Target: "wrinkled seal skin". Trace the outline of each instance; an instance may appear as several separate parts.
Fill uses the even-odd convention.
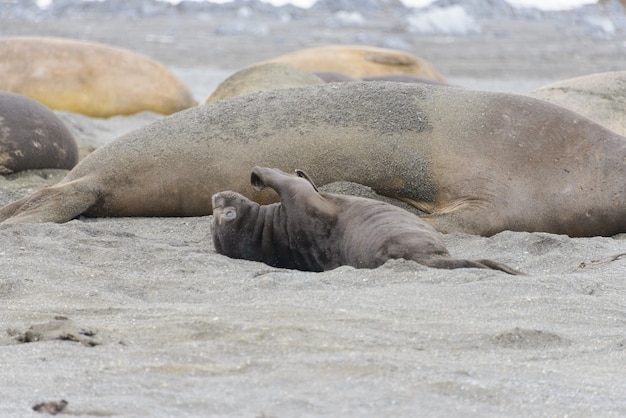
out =
[[[211,229],[215,249],[219,253],[231,257],[263,262],[271,266],[310,271],[324,271],[347,265],[357,268],[376,268],[390,259],[408,259],[430,267],[453,269],[458,268],[491,268],[513,274],[518,273],[507,266],[488,260],[461,260],[451,258],[439,233],[417,216],[390,204],[360,197],[320,193],[308,176],[302,170],[296,170],[297,176],[288,175],[280,170],[261,167],[252,169],[251,182],[258,190],[271,186],[278,194],[282,202],[262,206],[231,190],[215,194],[212,198],[214,211]]]
[[[621,135],[626,135],[626,71],[598,73],[569,79],[553,83],[529,92],[529,96],[544,100],[562,106],[589,118]]]
[[[97,117],[134,114],[143,111],[150,111],[163,114],[169,114],[197,105],[191,93],[165,66],[149,58],[124,49],[93,42],[69,39],[45,37],[11,37],[0,39],[0,89],[28,96],[55,110],[62,110]]]
[[[391,74],[409,74],[428,78],[442,82],[446,82],[446,78],[427,61],[419,57],[400,50],[368,46],[352,45],[329,45],[325,46],[303,49],[267,60],[262,62],[279,62],[295,66],[313,72],[336,72],[359,78],[369,76],[375,76]]]
[[[77,144],[71,132],[55,114],[45,106],[25,96],[6,92],[0,92],[0,174],[9,174],[23,170],[52,168],[61,169],[71,169],[77,164],[79,157]]]
[[[439,231],[491,235],[504,230],[540,231],[578,236],[612,235],[626,231],[626,139],[578,114],[543,101],[524,96],[493,92],[484,92],[422,84],[380,82],[374,83],[334,83],[250,94],[182,111],[129,133],[100,148],[81,161],[59,184],[42,190],[0,209],[0,220],[7,222],[64,222],[79,216],[195,216],[211,214],[211,195],[229,189],[260,203],[276,202],[277,196],[255,191],[244,174],[257,164],[289,171],[300,168],[322,185],[341,180],[364,184],[380,194],[400,199],[427,213],[422,217]]]

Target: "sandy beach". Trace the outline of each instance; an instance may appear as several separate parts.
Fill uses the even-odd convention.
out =
[[[220,256],[212,247],[209,216],[193,218],[151,218],[79,219],[63,224],[0,225],[0,359],[2,366],[0,415],[8,417],[40,416],[31,408],[41,402],[66,400],[68,404],[61,414],[89,417],[295,417],[318,416],[341,417],[503,417],[551,417],[626,416],[626,233],[611,237],[573,238],[545,233],[503,232],[489,238],[460,234],[444,235],[449,251],[455,258],[490,258],[524,271],[527,276],[512,276],[491,270],[437,270],[404,260],[391,261],[373,271],[343,267],[323,273],[298,272]],[[0,36],[32,35],[61,36],[104,42],[137,51],[166,64],[192,91],[197,100],[203,100],[226,76],[251,63],[301,48],[337,43],[356,43],[398,47],[428,60],[456,86],[521,93],[551,82],[589,73],[626,69],[626,35],[620,30],[610,36],[594,36],[585,29],[538,19],[484,18],[482,33],[463,35],[421,35],[402,30],[387,14],[358,26],[334,27],[316,15],[304,20],[287,21],[182,13],[178,15],[85,17],[70,16],[40,19],[0,18]],[[73,132],[84,154],[129,131],[164,117],[150,113],[100,119],[64,112],[56,112]],[[0,205],[60,181],[66,170],[40,170],[0,177]],[[224,30],[243,20],[268,31]]]

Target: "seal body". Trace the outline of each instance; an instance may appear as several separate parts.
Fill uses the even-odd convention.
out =
[[[77,144],[72,134],[59,118],[47,107],[27,97],[7,92],[0,92],[0,174],[9,174],[23,170],[51,168],[64,169],[71,169],[77,164],[79,155]]]
[[[361,81],[361,79],[354,77],[348,75],[343,73],[332,71],[314,71],[313,73],[319,77],[323,80],[328,83],[335,82],[354,82]]]
[[[367,46],[345,45],[330,45],[305,49],[282,55],[263,62],[277,62],[289,64],[312,72],[335,72],[358,78],[391,74],[409,74],[424,77],[442,82],[446,81],[445,77],[428,62],[421,58],[399,50]]]
[[[369,81],[388,81],[395,82],[416,83],[439,84],[447,85],[447,83],[430,78],[408,74],[388,74],[372,76],[368,76],[361,78],[356,78],[342,73],[330,71],[315,71],[314,74],[320,77],[326,82],[346,82]]]
[[[626,71],[609,72],[593,74],[556,82],[529,92],[529,96],[545,100],[564,107],[585,116],[622,135],[626,135]]]
[[[21,94],[32,98],[55,110],[63,110],[95,117],[108,117],[116,115],[125,115],[148,111],[164,114],[170,114],[197,105],[190,91],[163,65],[149,58],[124,49],[91,42],[68,39],[39,37],[0,38],[0,89]]]
[[[280,203],[262,206],[237,193],[230,191],[217,193],[212,197],[213,209],[212,236],[216,252],[232,257],[264,262],[272,266],[311,271],[326,271],[346,264],[358,268],[374,268],[384,264],[387,260],[401,258],[415,261],[424,265],[440,268],[459,268],[463,267],[492,268],[515,274],[511,268],[488,260],[476,261],[451,258],[438,232],[417,216],[390,204],[360,197],[320,193],[308,176],[300,170],[296,170],[297,176],[291,176],[277,169],[255,167],[252,171],[251,182],[259,191],[268,186],[276,191],[281,199]]]
[[[447,85],[447,83],[430,78],[426,77],[407,74],[384,74],[386,75],[370,76],[361,78],[364,81],[388,81],[393,82],[416,83],[439,84]]]
[[[204,103],[209,103],[226,98],[264,91],[297,87],[308,85],[323,84],[324,80],[312,73],[307,71],[287,64],[277,63],[267,63],[250,66],[235,73],[222,82],[217,87],[205,101]]]
[[[549,232],[577,236],[612,235],[626,231],[626,138],[574,112],[532,97],[493,92],[484,92],[422,84],[379,82],[375,83],[334,83],[258,93],[228,99],[182,111],[133,131],[101,147],[82,160],[60,183],[0,208],[0,220],[7,222],[64,222],[79,216],[194,216],[211,214],[211,195],[223,190],[233,190],[259,203],[277,202],[277,195],[253,189],[244,174],[257,164],[289,171],[299,167],[322,184],[345,180],[371,187],[377,193],[405,201],[426,214],[422,217],[439,231],[491,235],[504,230]]]

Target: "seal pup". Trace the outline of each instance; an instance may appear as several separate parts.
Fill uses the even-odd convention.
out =
[[[325,80],[310,72],[287,64],[279,63],[266,63],[251,66],[238,71],[220,83],[214,91],[205,99],[204,104],[227,98],[258,92],[317,84],[323,84]]]
[[[234,190],[259,203],[276,202],[278,196],[253,190],[244,173],[256,164],[290,171],[298,167],[310,174],[321,185],[343,180],[368,186],[379,194],[402,200],[425,213],[423,218],[440,232],[459,232],[489,236],[504,230],[566,234],[572,236],[611,236],[626,230],[626,138],[582,116],[547,102],[521,95],[478,91],[414,83],[333,83],[249,94],[182,111],[135,130],[99,148],[81,161],[59,184],[41,190],[0,209],[0,222],[66,222],[78,216],[197,216],[211,214],[211,195],[223,190]]]
[[[163,65],[147,57],[124,49],[93,42],[61,38],[39,37],[12,37],[0,39],[0,89],[28,96],[55,110],[63,110],[95,117],[109,117],[117,115],[126,115],[147,111],[163,114],[169,114],[197,105],[188,88]]]
[[[376,268],[390,259],[408,259],[430,267],[450,269],[459,268],[489,268],[503,271],[510,274],[519,274],[509,267],[490,260],[464,260],[451,258],[439,233],[417,216],[398,207],[379,201],[361,197],[321,193],[307,174],[301,170],[296,170],[296,177],[277,169],[254,167],[251,176],[251,184],[259,191],[269,186],[278,193],[281,202],[262,206],[233,191],[223,191],[212,196],[213,218],[211,227],[214,246],[217,252],[230,257],[263,262],[271,266],[317,272],[329,270],[345,265],[361,268]]]
[[[4,175],[30,169],[71,169],[77,164],[79,157],[78,146],[72,134],[62,121],[47,107],[30,98],[17,94],[6,92],[0,92],[0,174]]]
[[[560,81],[544,86],[527,93],[527,95],[562,106],[587,117],[612,130],[621,135],[626,135],[626,71],[609,72],[592,74]]]
[[[262,62],[279,62],[289,64],[313,72],[335,72],[358,78],[390,74],[409,74],[428,78],[446,83],[446,79],[431,63],[419,57],[400,50],[368,46],[346,45],[328,45],[326,46],[303,49],[266,60]]]

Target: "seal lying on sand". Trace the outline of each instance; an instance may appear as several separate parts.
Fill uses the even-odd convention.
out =
[[[41,103],[24,96],[7,92],[0,92],[0,174],[8,174],[24,170],[49,168],[70,169],[77,165],[79,155],[76,141],[70,131],[54,113]]]
[[[359,78],[353,77],[342,73],[331,71],[315,71],[314,74],[321,78],[325,82],[347,82],[370,81],[390,81],[395,82],[416,83],[439,84],[447,85],[447,83],[430,78],[408,74],[389,74],[370,76]]]
[[[292,65],[313,72],[336,72],[359,78],[369,76],[374,76],[392,74],[409,74],[433,79],[442,82],[446,82],[445,77],[428,62],[421,58],[403,51],[392,49],[367,46],[343,45],[329,45],[320,47],[304,49],[276,57],[262,62],[278,62]]]
[[[520,274],[509,267],[490,260],[464,260],[451,258],[439,233],[417,216],[390,204],[360,197],[320,193],[310,178],[302,170],[296,170],[297,176],[289,175],[277,169],[256,167],[252,170],[251,183],[258,190],[271,186],[278,194],[282,202],[262,206],[237,193],[230,191],[217,193],[212,197],[213,209],[212,236],[216,252],[230,257],[263,262],[272,266],[309,271],[324,271],[347,265],[357,268],[376,268],[390,259],[408,259],[430,267],[450,269],[461,268],[490,268],[513,274]]]
[[[197,105],[190,91],[163,65],[151,59],[127,50],[93,42],[56,38],[33,37],[0,38],[0,89],[26,95],[56,110],[63,110],[95,117],[108,117],[116,115],[125,115],[148,111],[164,114],[169,114]]]
[[[622,135],[626,135],[626,71],[600,73],[583,76],[556,82],[529,92],[529,96],[545,100],[564,107],[581,114]]]
[[[419,76],[407,74],[384,74],[386,75],[371,76],[362,78],[363,81],[389,81],[393,82],[416,83],[439,84],[447,85],[447,83],[426,77]]]
[[[215,90],[204,101],[205,104],[226,98],[263,91],[297,87],[316,84],[322,84],[326,81],[311,72],[287,64],[277,63],[266,63],[251,66],[243,69],[235,73],[219,84]]]
[[[133,131],[98,149],[81,161],[59,184],[46,188],[0,209],[0,220],[7,222],[65,222],[78,216],[195,216],[211,214],[211,195],[223,190],[233,190],[260,203],[274,203],[278,197],[254,190],[244,174],[257,164],[290,171],[299,166],[322,184],[343,180],[362,184],[381,194],[405,201],[427,213],[423,218],[439,231],[491,235],[504,230],[552,232],[574,236],[614,235],[626,230],[626,139],[594,122],[564,108],[530,97],[494,92],[485,92],[422,84],[379,82],[375,83],[334,83],[257,93],[224,100],[183,111]]]

